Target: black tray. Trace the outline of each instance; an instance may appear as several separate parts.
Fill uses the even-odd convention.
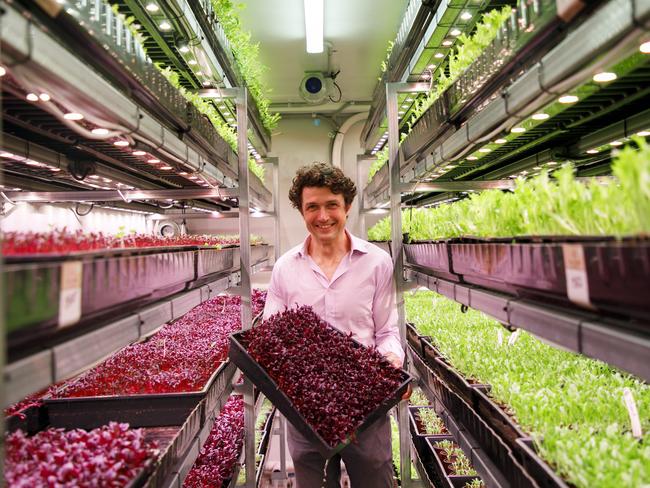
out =
[[[425,465],[430,471],[431,478],[438,481],[437,487],[442,488],[449,488],[464,487],[466,483],[468,483],[480,477],[473,476],[447,475],[442,460],[433,445],[440,440],[439,439],[427,438],[426,442],[431,454],[431,461]]]
[[[43,399],[51,423],[68,428],[89,428],[94,425],[101,425],[113,421],[127,422],[134,427],[152,427],[182,425],[190,414],[199,406],[201,410],[199,421],[203,421],[206,414],[205,403],[200,403],[206,396],[213,408],[219,396],[224,390],[235,369],[229,361],[225,361],[211,376],[201,391],[181,393],[143,394],[123,396],[107,396],[56,398],[47,397]]]
[[[431,409],[435,411],[435,406],[408,406],[409,420],[409,426],[414,447],[418,450],[423,461],[427,462],[429,460],[426,456],[425,439],[428,438],[432,438],[435,440],[453,439],[449,433],[445,434],[428,434],[420,431],[419,424],[415,417],[417,410],[424,409]]]
[[[377,409],[370,413],[350,436],[344,441],[332,447],[323,439],[294,407],[290,399],[282,392],[274,381],[267,373],[247,352],[243,345],[242,336],[246,332],[240,332],[230,335],[230,344],[229,357],[239,368],[301,434],[314,443],[321,454],[326,458],[330,458],[344,448],[357,435],[377,420],[384,416],[390,409],[400,401],[412,378],[406,371],[402,370],[403,383]],[[360,347],[365,347],[359,344],[355,342]]]
[[[569,486],[546,462],[541,459],[535,450],[532,438],[523,438],[516,441],[519,447],[519,451],[523,459],[523,465],[539,484],[540,488],[569,488]]]
[[[439,241],[437,242],[420,242],[404,244],[404,253],[407,263],[431,270],[436,275],[454,281],[460,280],[452,268],[452,257],[450,244],[445,241]]]

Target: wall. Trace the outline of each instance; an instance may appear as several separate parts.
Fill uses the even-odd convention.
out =
[[[71,231],[82,230],[86,232],[102,232],[108,234],[114,234],[121,231],[130,232],[134,230],[139,233],[147,233],[151,231],[153,225],[147,222],[145,214],[139,214],[123,211],[112,210],[95,207],[88,215],[79,216],[74,213],[75,204],[31,204],[20,201],[8,216],[3,217],[0,221],[0,229],[5,232],[14,231],[21,231],[46,232],[56,228],[61,229],[65,227]],[[80,210],[83,212],[87,211],[87,205],[82,205]]]

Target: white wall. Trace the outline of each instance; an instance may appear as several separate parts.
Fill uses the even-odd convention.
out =
[[[82,230],[86,232],[101,232],[107,234],[113,234],[123,231],[128,233],[134,230],[139,233],[151,233],[152,224],[147,222],[145,214],[139,214],[123,211],[117,211],[95,207],[87,216],[77,216],[74,212],[74,204],[34,204],[19,202],[11,213],[0,220],[0,229],[5,232],[20,231],[46,232],[55,229],[66,228],[71,231]],[[87,205],[83,204],[80,209],[82,213],[87,211]]]

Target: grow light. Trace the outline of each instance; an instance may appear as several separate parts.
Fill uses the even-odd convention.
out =
[[[463,12],[460,16],[460,19],[466,21],[471,19],[472,18],[472,14],[471,13],[466,11],[467,12]]]
[[[473,161],[478,160],[478,157],[474,156],[469,156],[468,155],[467,160]]]
[[[125,147],[129,146],[129,142],[125,140],[120,140],[116,141],[112,144],[118,147]]]
[[[442,42],[442,46],[448,47],[452,45],[453,43],[453,41],[446,39],[448,40],[446,40]]]
[[[650,41],[648,41],[641,44],[639,49],[641,53],[648,54],[650,54]]]
[[[439,52],[435,54],[434,57],[439,59],[444,58],[444,54]]]
[[[545,113],[537,113],[533,115],[532,114],[532,119],[541,121],[542,120],[546,120],[550,118],[550,115]]]
[[[161,170],[169,170],[173,169],[172,166],[165,165],[160,167]]]
[[[588,154],[596,154],[600,151],[597,149],[590,149],[585,152]]]
[[[6,73],[6,69],[4,67],[0,66],[0,77],[4,76]]]
[[[39,96],[40,100],[46,102],[51,100],[51,98],[49,94],[45,93],[41,93]]]
[[[190,65],[196,65],[197,63],[197,61],[193,59],[191,59],[187,61],[187,64]]]
[[[153,2],[149,2],[145,7],[147,11],[154,13],[159,11],[159,8],[157,4]]]
[[[67,120],[81,120],[85,117],[82,114],[74,112],[69,112],[64,114],[64,118]]]
[[[650,131],[646,130],[645,130],[637,133],[637,135],[642,137],[646,137],[650,136]]]
[[[319,53],[323,52],[323,35],[324,13],[324,0],[304,0],[305,29],[306,35],[306,51],[309,53]]]
[[[610,145],[613,146],[619,146],[623,145],[623,142],[616,140],[618,141],[614,141],[610,142]]]
[[[455,37],[460,35],[463,32],[459,29],[455,28],[450,31],[450,35],[455,36]]]
[[[484,147],[479,149],[479,152],[483,153],[487,153],[491,152],[491,149],[486,147]]]
[[[143,156],[147,153],[144,151],[140,150],[136,150],[135,152],[134,150],[132,154],[135,156]]]
[[[614,80],[618,77],[615,73],[611,72],[601,72],[593,76],[593,81],[595,82],[602,83],[609,82]]]
[[[152,158],[148,160],[148,164],[149,163],[153,164],[160,163],[160,160],[155,158]]]
[[[499,144],[504,144],[508,142],[506,139],[503,138],[499,138],[495,140],[494,143]]]
[[[159,25],[160,30],[164,31],[168,31],[172,29],[172,25],[167,21],[162,21]]]
[[[568,104],[575,103],[579,101],[578,97],[574,95],[564,95],[558,99],[558,102],[564,104]]]
[[[109,133],[108,129],[104,128],[93,128],[91,132],[96,135],[105,135]]]
[[[527,130],[523,127],[513,127],[511,130],[512,133],[523,133]]]
[[[36,94],[32,93],[28,93],[26,96],[26,99],[29,101],[38,101],[39,99],[39,98]]]

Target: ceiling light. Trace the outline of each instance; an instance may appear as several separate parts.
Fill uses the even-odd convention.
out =
[[[319,53],[323,52],[323,35],[324,13],[324,0],[304,0],[304,13],[305,21],[306,43],[306,49],[307,53]]]
[[[474,161],[478,159],[478,157],[474,156],[469,156],[468,155],[467,160]]]
[[[196,65],[197,63],[197,61],[193,59],[191,59],[187,61],[187,64],[190,65]]]
[[[405,111],[401,110],[397,113],[400,115],[404,115],[405,113]]]
[[[585,152],[588,154],[596,154],[600,151],[597,149],[590,149]]]
[[[550,161],[546,163],[548,164],[546,165],[550,166],[554,166],[558,164],[556,161]]]
[[[160,167],[161,170],[169,170],[173,169],[172,166],[166,165]]]
[[[196,176],[190,176],[189,180],[190,179],[193,180],[197,180],[200,179]]]
[[[532,119],[535,120],[546,120],[550,118],[550,115],[545,113],[537,113],[533,115],[532,114]]]
[[[129,142],[125,140],[118,140],[112,143],[116,146],[119,147],[124,147],[129,146]]]
[[[450,35],[455,36],[455,37],[460,35],[463,32],[459,29],[455,28],[450,31]]]
[[[135,156],[143,156],[147,153],[145,151],[141,150],[136,150],[135,152],[134,150],[132,154]]]
[[[179,47],[179,51],[184,54],[188,53],[190,50],[189,46],[186,44],[183,45]]]
[[[595,82],[602,83],[609,82],[614,80],[618,77],[615,73],[611,72],[601,72],[593,76],[593,81]]]
[[[471,13],[466,11],[467,12],[463,12],[460,16],[460,19],[466,21],[471,19],[472,18],[472,14]]]
[[[427,66],[427,69],[432,70],[434,70],[435,69],[437,65],[433,64],[431,64]]]
[[[487,153],[491,152],[491,149],[486,147],[484,147],[479,149],[479,152],[483,153]]]
[[[447,170],[453,169],[457,166],[455,165],[449,165],[444,168]]]
[[[6,151],[2,151],[4,152],[0,152],[0,157],[7,158],[13,158],[14,156],[14,154]]]
[[[613,146],[619,146],[623,145],[623,142],[617,140],[615,141],[610,142],[610,145]]]
[[[499,144],[504,144],[508,142],[507,139],[501,138],[494,140],[494,143]]]
[[[50,171],[54,172],[58,172],[62,170],[61,169],[57,167],[49,167]]]
[[[113,181],[109,178],[103,177],[105,178],[102,178],[104,182],[109,183]]]
[[[404,105],[403,103],[401,107],[407,109],[405,108],[409,108],[410,105],[406,103]]]
[[[29,101],[38,101],[39,99],[39,98],[36,94],[32,93],[28,93],[26,96],[26,99]]]
[[[164,20],[159,25],[160,30],[165,31],[171,30],[172,28],[172,26],[168,21]]]
[[[540,166],[535,166],[531,169],[537,170],[541,170],[543,168]]]
[[[152,158],[148,160],[148,163],[154,164],[156,163],[160,163],[160,160],[156,158]]]
[[[448,47],[452,45],[453,43],[453,41],[449,40],[445,40],[442,42],[442,46]]]
[[[209,87],[211,84],[211,82],[206,80],[207,81],[203,81],[202,84],[205,87]]]
[[[578,96],[572,95],[564,95],[558,99],[559,103],[565,104],[569,104],[578,102],[579,100]]]
[[[194,74],[197,76],[201,76],[203,75],[202,71],[198,71]]]
[[[642,43],[639,48],[641,53],[648,54],[650,54],[650,41],[648,41],[643,43]]]
[[[50,101],[51,98],[49,94],[45,93],[41,93],[39,96],[40,100],[45,102]]]
[[[511,130],[512,133],[523,133],[527,130],[523,127],[513,127]]]
[[[188,174],[188,173],[184,171],[180,171],[182,172],[179,172],[179,175],[183,176],[187,176]]]
[[[637,135],[642,137],[646,137],[650,136],[650,131],[646,130],[642,131],[641,131],[636,134]]]
[[[155,12],[159,11],[159,8],[157,4],[153,2],[149,2],[145,7],[147,11],[151,12]]]
[[[109,130],[105,128],[93,128],[91,132],[96,135],[105,135],[109,133]]]
[[[4,67],[0,66],[0,77],[4,76],[6,73],[6,69]]]
[[[435,54],[434,57],[440,59],[440,58],[444,58],[444,54],[439,52]]]
[[[85,117],[82,114],[74,112],[69,112],[64,114],[64,118],[68,120],[81,120]]]

